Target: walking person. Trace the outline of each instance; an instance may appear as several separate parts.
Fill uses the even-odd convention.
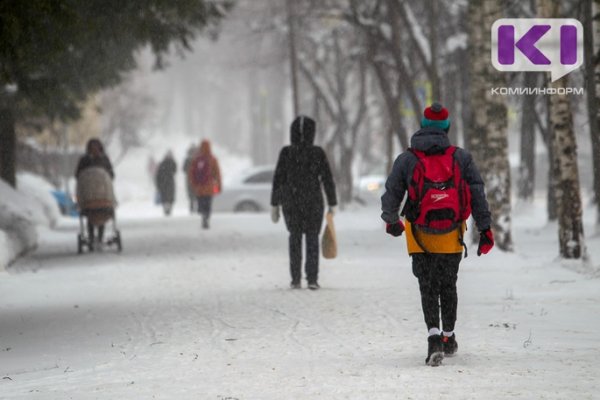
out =
[[[319,234],[322,224],[324,212],[324,201],[322,191],[324,187],[329,207],[329,212],[334,213],[337,202],[335,186],[327,157],[323,149],[313,144],[316,131],[316,124],[314,120],[306,116],[298,116],[291,125],[291,145],[285,146],[280,152],[274,176],[271,199],[272,211],[271,216],[274,223],[279,222],[281,206],[289,237],[289,248],[291,283],[291,288],[297,289],[301,288],[302,240],[304,235],[306,242],[306,252],[305,271],[309,289],[314,290],[319,289],[318,279],[319,267]]]
[[[106,154],[102,143],[99,139],[93,138],[86,143],[86,152],[80,159],[76,168],[75,175],[76,179],[80,180],[80,174],[87,169],[92,168],[100,168],[106,171],[113,181],[115,176],[110,160]],[[90,244],[90,250],[93,251],[95,245],[100,249],[102,246],[104,233],[104,224],[94,225],[88,222],[87,227]]]
[[[197,199],[197,207],[198,213],[202,215],[202,225],[203,229],[208,229],[212,208],[212,203],[213,197],[221,192],[221,177],[219,165],[217,160],[212,153],[209,140],[203,140],[188,170],[188,179],[192,186]]]
[[[197,150],[195,146],[191,145],[188,149],[183,165],[183,171],[185,175],[186,188],[186,192],[188,197],[189,207],[190,214],[192,214],[196,211],[197,205],[197,200],[192,183],[188,177],[188,171],[190,167]]]
[[[466,219],[472,214],[480,234],[477,255],[486,254],[494,247],[493,233],[490,228],[491,216],[485,194],[483,181],[470,153],[463,149],[451,145],[447,134],[450,127],[449,111],[437,102],[424,110],[420,129],[411,137],[411,147],[395,160],[391,173],[386,182],[386,190],[382,197],[382,218],[386,223],[386,233],[396,237],[406,231],[408,253],[412,258],[412,270],[419,283],[423,313],[428,332],[428,351],[426,361],[428,365],[437,366],[442,362],[444,355],[452,355],[459,349],[454,331],[457,314],[458,299],[456,285],[459,266],[465,246],[463,240]],[[400,206],[406,194],[408,198],[401,213],[405,218],[405,225],[399,218]],[[442,323],[442,331],[440,327],[440,310]]]
[[[155,178],[155,183],[163,209],[165,215],[170,217],[175,199],[175,176],[177,169],[176,163],[171,150],[169,150],[163,159],[158,165]]]

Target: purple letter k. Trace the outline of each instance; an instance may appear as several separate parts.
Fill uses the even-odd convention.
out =
[[[548,65],[552,63],[544,54],[535,47],[535,43],[551,28],[550,25],[535,25],[516,42],[516,46],[534,65]]]

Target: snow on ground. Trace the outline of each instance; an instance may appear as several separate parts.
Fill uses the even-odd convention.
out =
[[[405,241],[384,235],[377,208],[341,212],[336,218],[339,241],[339,258],[321,261],[320,292],[288,290],[287,237],[282,224],[273,225],[267,215],[214,215],[210,231],[201,230],[199,218],[179,210],[173,218],[163,218],[157,208],[123,205],[118,214],[124,249],[121,255],[107,248],[103,253],[76,255],[77,220],[62,220],[55,231],[42,230],[39,250],[14,264],[0,282],[0,399],[401,399],[535,399],[598,399],[598,344],[600,295],[598,279],[569,270],[556,262],[556,228],[545,224],[538,208],[520,207],[515,213],[516,252],[508,255],[494,249],[489,256],[477,257],[473,246],[459,273],[458,354],[437,368],[425,366],[426,340],[417,284],[405,252]],[[587,238],[593,262],[600,260],[600,237]]]
[[[18,175],[18,190],[14,189],[5,182],[0,179],[0,271],[4,271],[5,267],[19,255],[34,248],[37,243],[37,235],[36,226],[54,226],[60,216],[58,207],[51,194],[52,186],[41,178],[31,174],[25,173]]]

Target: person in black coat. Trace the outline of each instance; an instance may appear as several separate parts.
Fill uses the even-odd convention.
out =
[[[195,212],[197,207],[197,198],[192,184],[188,176],[189,170],[192,163],[193,159],[197,152],[197,148],[193,145],[191,145],[187,152],[186,158],[184,159],[183,166],[182,170],[183,170],[186,183],[186,190],[188,198],[189,206],[189,210],[192,215]]]
[[[318,289],[319,249],[319,233],[322,225],[324,210],[323,187],[325,191],[330,212],[334,213],[337,202],[335,186],[326,154],[322,148],[313,144],[316,130],[316,124],[314,120],[306,116],[298,116],[291,125],[291,145],[285,146],[280,152],[274,176],[271,199],[272,211],[272,220],[276,223],[279,219],[281,205],[287,229],[290,233],[289,240],[290,270],[292,279],[291,288],[301,288],[302,238],[306,234],[306,254],[305,271],[309,289]]]
[[[87,168],[94,167],[99,167],[105,169],[113,180],[115,176],[112,165],[108,157],[105,153],[103,145],[99,139],[93,138],[88,141],[86,145],[86,152],[79,160],[75,173],[76,180],[78,178],[80,172]],[[97,225],[97,237],[95,234],[94,229],[94,225],[88,223],[87,227],[88,229],[88,234],[90,241],[90,251],[94,249],[95,236],[98,240],[98,245],[102,244],[104,232],[104,225]]]
[[[167,217],[171,214],[173,204],[175,200],[175,176],[177,168],[172,152],[168,151],[164,158],[158,166],[156,174],[156,186],[159,193],[164,212]]]
[[[80,159],[76,168],[75,177],[77,178],[80,172],[85,169],[91,167],[100,167],[105,169],[109,174],[112,179],[114,179],[114,173],[112,165],[109,159],[105,153],[104,148],[100,140],[95,138],[89,140],[86,145],[86,152]]]

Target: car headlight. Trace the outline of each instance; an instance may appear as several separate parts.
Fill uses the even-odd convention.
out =
[[[372,192],[375,191],[379,191],[381,187],[381,184],[377,182],[373,182],[368,184],[367,183],[366,189],[367,187],[367,190]]]

